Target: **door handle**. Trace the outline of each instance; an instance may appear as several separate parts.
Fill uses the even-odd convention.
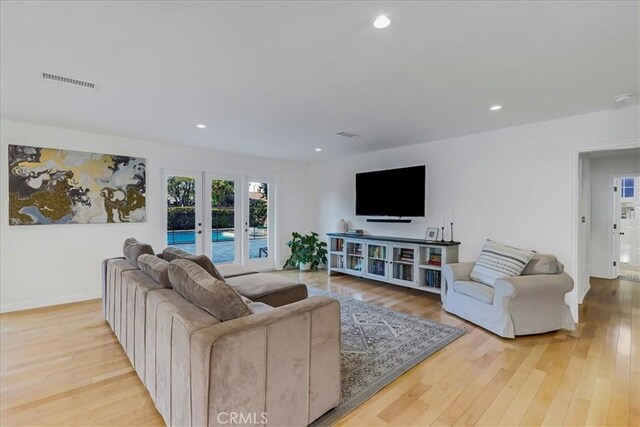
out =
[[[622,235],[626,234],[623,232],[618,233],[621,235]]]
[[[202,231],[200,230],[199,229],[197,233],[199,234],[202,234]]]

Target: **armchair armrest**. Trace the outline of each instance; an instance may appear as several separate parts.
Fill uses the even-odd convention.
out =
[[[471,280],[470,275],[473,268],[475,264],[474,262],[464,262],[460,263],[446,264],[443,269],[443,274],[447,280],[452,286],[455,281],[465,280],[464,281]]]
[[[191,385],[193,400],[192,405],[193,425],[216,425],[221,423],[215,416],[227,412],[257,414],[258,420],[264,411],[270,425],[306,425],[339,403],[341,385],[340,381],[341,339],[340,305],[336,299],[325,297],[314,297],[264,312],[210,326],[199,330],[191,337],[191,372],[201,374],[193,376]]]
[[[573,289],[573,279],[566,273],[559,274],[533,275],[500,278],[494,283],[495,298],[510,298],[556,294],[565,294]]]
[[[474,262],[464,262],[458,263],[447,264],[443,267],[442,272],[444,279],[442,286],[441,297],[442,302],[446,304],[446,297],[447,293],[453,286],[456,281],[465,280],[471,280],[470,277],[471,272],[475,264]]]

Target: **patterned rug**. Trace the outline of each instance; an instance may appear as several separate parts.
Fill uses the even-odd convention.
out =
[[[640,282],[640,274],[626,273],[624,274],[619,275],[618,279],[621,280],[629,281],[634,282]]]
[[[309,296],[329,296],[339,300],[341,307],[342,339],[342,358],[341,365],[342,393],[339,405],[315,421],[311,426],[324,426],[331,425],[368,399],[385,386],[426,358],[464,334],[464,329],[445,325],[429,320],[408,315],[315,288],[309,286]]]

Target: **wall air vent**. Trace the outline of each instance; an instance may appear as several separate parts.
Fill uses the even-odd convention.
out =
[[[46,72],[42,72],[41,75],[44,80],[49,80],[58,82],[77,86],[91,89],[95,89],[96,85],[95,83],[80,80],[60,75]]]
[[[344,131],[340,131],[342,132],[337,132],[336,135],[345,137],[350,138],[358,137],[361,136],[353,133],[352,133]]]

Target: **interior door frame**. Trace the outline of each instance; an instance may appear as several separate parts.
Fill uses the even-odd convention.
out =
[[[242,189],[244,179],[242,175],[206,171],[203,173],[204,179],[204,183],[208,186],[212,180],[232,180],[234,183],[234,227],[235,231],[234,242],[234,261],[222,264],[236,264],[240,265],[242,261],[243,235],[243,220]],[[209,236],[212,232],[212,207],[209,199],[208,203],[204,203],[204,230],[209,232]],[[204,252],[207,256],[212,257],[212,245],[211,238],[209,237],[204,241]],[[203,199],[206,199],[207,194],[210,196],[203,185]]]
[[[617,188],[617,192],[611,191],[610,192],[609,214],[610,224],[615,224],[616,228],[611,230],[608,239],[609,240],[608,244],[610,249],[609,254],[611,258],[609,263],[611,270],[611,277],[617,278],[619,275],[619,267],[621,255],[621,238],[620,232],[621,226],[620,222],[621,218],[622,186],[622,178],[635,177],[637,176],[637,172],[630,172],[628,173],[619,173],[610,175],[610,183]],[[617,262],[614,267],[613,262]]]
[[[275,237],[276,221],[276,209],[275,209],[277,194],[277,178],[258,175],[245,175],[243,181],[242,190],[243,204],[242,224],[243,236],[242,265],[260,270],[274,270],[277,253]],[[249,183],[254,182],[266,183],[268,186],[268,204],[267,208],[268,228],[267,234],[268,250],[268,256],[264,258],[250,258],[250,242],[249,211],[250,207],[249,192]]]
[[[171,176],[189,177],[195,179],[195,192],[196,196],[195,203],[195,250],[196,254],[204,253],[203,240],[203,209],[202,204],[204,200],[203,185],[203,176],[202,172],[198,171],[168,168],[162,168],[162,198],[161,200],[163,212],[162,219],[162,234],[165,245],[167,245],[168,222],[166,201],[168,197],[167,186],[167,178]]]
[[[600,142],[598,145],[577,147],[573,149],[571,165],[572,170],[571,193],[571,216],[570,220],[571,226],[571,258],[572,264],[569,270],[570,276],[576,279],[580,277],[580,272],[583,267],[579,254],[580,219],[579,215],[580,211],[580,182],[581,178],[580,173],[580,155],[584,153],[632,148],[640,147],[640,138],[605,142]],[[579,286],[574,286],[574,289],[567,295],[565,299],[569,306],[573,318],[575,322],[579,322],[579,312],[578,308],[579,302]]]

